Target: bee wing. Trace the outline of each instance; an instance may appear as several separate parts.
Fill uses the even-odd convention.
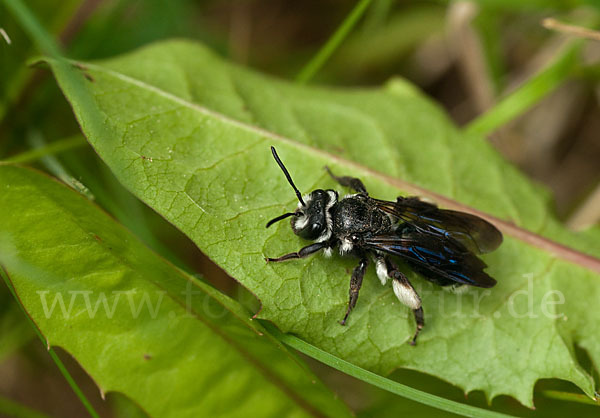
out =
[[[416,267],[418,271],[429,277],[434,277],[434,281],[443,285],[455,282],[485,288],[493,287],[497,281],[483,271],[487,265],[459,242],[451,239],[441,240],[431,235],[414,232],[403,236],[389,235],[375,236],[365,239],[365,245],[370,249],[383,252],[400,257]]]
[[[495,226],[483,219],[474,215],[459,211],[440,209],[435,205],[422,201],[415,197],[399,197],[396,202],[373,199],[378,207],[383,211],[392,215],[400,220],[411,224],[418,230],[424,233],[429,233],[441,237],[453,238],[475,253],[488,253],[499,247],[503,240],[502,234]]]

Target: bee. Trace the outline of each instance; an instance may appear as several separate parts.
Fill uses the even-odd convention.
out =
[[[350,278],[349,300],[346,313],[340,324],[345,325],[352,310],[356,305],[363,278],[370,262],[374,262],[377,276],[384,286],[391,278],[393,291],[400,302],[413,311],[417,328],[409,344],[416,345],[417,336],[424,326],[424,314],[421,299],[408,279],[400,270],[393,257],[403,260],[408,266],[428,280],[440,286],[456,289],[467,285],[491,289],[497,282],[483,270],[488,266],[476,255],[492,251],[499,247],[503,239],[501,232],[490,223],[481,218],[464,212],[442,209],[417,197],[399,197],[394,201],[381,200],[370,197],[361,179],[345,176],[335,176],[327,166],[325,171],[340,185],[351,189],[355,192],[340,199],[337,191],[317,189],[303,197],[297,188],[275,149],[271,147],[272,155],[295,192],[299,202],[295,211],[286,213],[271,220],[266,224],[267,228],[276,222],[291,217],[291,226],[294,233],[300,237],[313,242],[297,251],[275,258],[266,258],[266,262],[279,262],[306,257],[321,251],[329,258],[336,247],[341,255],[349,255],[360,259]]]

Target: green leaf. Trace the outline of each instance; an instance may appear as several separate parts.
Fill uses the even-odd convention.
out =
[[[300,362],[250,318],[238,304],[202,282],[192,278],[163,260],[144,246],[131,234],[82,196],[61,184],[33,171],[8,165],[0,165],[0,263],[8,274],[20,301],[47,340],[49,346],[61,346],[70,353],[95,380],[102,392],[118,391],[131,398],[152,416],[244,416],[247,411],[260,411],[261,416],[302,416],[319,415],[348,416],[349,412]]]
[[[548,237],[593,255],[600,252],[599,230],[584,234],[569,233],[549,214],[547,193],[532,184],[498,155],[483,138],[458,131],[439,108],[403,80],[394,80],[382,89],[338,89],[297,86],[231,65],[196,43],[173,41],[149,46],[128,55],[96,63],[79,63],[76,67],[60,61],[48,60],[90,143],[127,188],[193,239],[200,249],[262,300],[261,317],[272,321],[285,332],[292,332],[329,353],[383,375],[402,366],[435,375],[469,391],[481,389],[491,398],[501,394],[511,395],[531,407],[533,387],[537,379],[554,377],[574,382],[591,397],[595,384],[578,363],[574,353],[574,343],[586,349],[595,364],[600,364],[599,260],[552,242]],[[395,299],[390,287],[382,287],[371,269],[366,276],[358,303],[346,328],[338,324],[346,309],[349,275],[357,260],[318,257],[266,265],[263,258],[294,251],[308,244],[294,235],[285,221],[265,230],[266,221],[296,206],[295,196],[269,153],[269,145],[274,145],[303,193],[318,187],[340,189],[323,171],[326,163],[337,173],[361,177],[373,196],[391,200],[407,192],[435,199],[443,206],[492,214],[507,235],[500,249],[483,257],[499,284],[491,290],[472,289],[464,295],[448,294],[412,273],[408,275],[422,297],[427,324],[416,347],[407,344],[415,326],[411,313]]]

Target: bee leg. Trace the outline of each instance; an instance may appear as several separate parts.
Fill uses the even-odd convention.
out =
[[[319,243],[315,243],[302,248],[297,252],[286,254],[280,257],[276,258],[265,258],[266,262],[279,262],[291,259],[297,259],[306,257],[316,252],[329,246],[328,242],[321,242]]]
[[[349,187],[357,192],[368,196],[368,192],[367,192],[366,188],[360,179],[352,177],[346,176],[337,176],[332,173],[328,166],[324,166],[329,175],[341,185],[345,187]]]
[[[345,325],[348,317],[351,311],[356,304],[358,297],[359,291],[362,285],[363,278],[365,274],[368,264],[368,260],[366,257],[362,257],[358,265],[354,270],[351,277],[349,293],[349,301],[347,311],[342,321],[340,321],[340,325]]]
[[[389,278],[388,270],[385,257],[381,255],[375,254],[373,258],[376,268],[376,273],[382,285],[386,285]]]
[[[415,333],[412,340],[411,340],[409,344],[414,346],[416,343],[417,336],[424,326],[424,313],[422,307],[420,307],[416,310],[413,310],[417,326],[416,329]]]
[[[419,333],[424,326],[424,313],[421,304],[421,299],[405,275],[399,271],[397,266],[392,261],[386,257],[386,263],[389,275],[393,280],[392,284],[394,293],[401,303],[412,309],[416,323],[416,331],[410,343],[412,345],[416,345],[416,340]]]

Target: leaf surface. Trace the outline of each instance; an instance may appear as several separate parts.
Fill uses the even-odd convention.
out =
[[[573,382],[591,396],[595,387],[591,377],[580,367],[574,353],[574,343],[586,349],[595,364],[600,364],[599,281],[598,259],[547,241],[553,239],[591,255],[600,252],[599,231],[576,235],[563,229],[548,211],[548,194],[528,181],[493,150],[483,138],[459,132],[438,107],[403,80],[394,80],[382,89],[340,89],[297,86],[229,64],[198,44],[175,40],[146,47],[131,54],[96,63],[80,63],[78,68],[51,60],[51,67],[91,144],[125,186],[190,237],[210,257],[263,301],[260,316],[337,356],[382,374],[402,366],[436,375],[469,391],[481,389],[490,397],[506,393],[531,406],[533,386],[538,379],[555,377]],[[396,300],[390,287],[382,287],[369,269],[357,305],[346,327],[338,325],[346,309],[350,272],[357,260],[319,257],[266,265],[263,258],[292,252],[307,244],[294,235],[285,221],[265,230],[266,221],[297,206],[294,194],[270,154],[269,146],[273,144],[303,193],[318,188],[338,188],[322,169],[327,163],[336,173],[361,177],[373,197],[391,200],[410,191],[439,199],[439,204],[473,208],[498,218],[508,233],[500,249],[483,257],[498,285],[490,290],[472,290],[463,295],[448,294],[410,272],[409,277],[422,297],[427,323],[416,348],[407,344],[415,326],[411,313]]]
[[[64,347],[94,379],[102,392],[117,391],[126,395],[152,416],[168,417],[227,416],[247,416],[247,411],[258,411],[264,417],[349,416],[349,411],[300,361],[249,318],[249,314],[236,303],[204,283],[188,276],[157,256],[130,233],[82,196],[63,185],[31,170],[0,164],[0,264],[6,272],[21,302],[50,345]]]

